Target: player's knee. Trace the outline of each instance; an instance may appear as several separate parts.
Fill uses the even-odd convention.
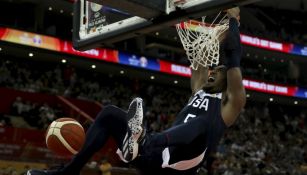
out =
[[[103,124],[109,123],[112,118],[112,116],[115,112],[117,108],[118,107],[116,107],[113,105],[106,105],[108,106],[104,106],[100,113],[98,115],[96,119],[97,122],[100,123],[105,123]]]
[[[112,115],[118,108],[116,106],[112,105],[107,105],[102,108],[104,109],[102,109],[105,114]]]

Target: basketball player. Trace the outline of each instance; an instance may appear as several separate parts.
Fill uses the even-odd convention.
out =
[[[82,168],[95,152],[99,151],[104,145],[110,136],[113,136],[119,148],[117,152],[121,159],[125,162],[130,163],[138,168],[143,175],[195,175],[199,167],[207,158],[210,152],[214,152],[225,129],[234,123],[245,104],[245,91],[242,82],[242,77],[240,69],[241,49],[240,39],[238,27],[238,20],[239,14],[232,11],[228,13],[233,17],[230,20],[229,29],[223,42],[222,52],[225,57],[224,65],[217,66],[210,69],[204,67],[200,67],[192,72],[191,82],[192,96],[187,104],[178,115],[176,120],[171,128],[160,133],[152,134],[147,134],[142,126],[143,114],[142,99],[137,98],[132,101],[127,112],[114,106],[105,106],[96,118],[94,122],[87,132],[85,144],[72,160],[62,168],[57,170],[29,170],[26,175],[79,175]]]

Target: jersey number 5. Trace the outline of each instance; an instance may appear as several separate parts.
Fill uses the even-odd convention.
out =
[[[189,114],[188,114],[185,119],[184,122],[185,124],[189,119],[197,117],[195,116],[197,115]]]

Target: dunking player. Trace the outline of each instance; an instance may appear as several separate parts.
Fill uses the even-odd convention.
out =
[[[132,101],[127,112],[124,111],[114,106],[107,106],[99,113],[94,122],[87,132],[85,143],[83,147],[68,164],[62,168],[57,170],[29,170],[26,175],[79,175],[82,168],[95,152],[99,151],[104,145],[109,137],[113,136],[119,147],[117,152],[123,161],[129,162],[137,167],[144,175],[194,175],[201,164],[216,147],[226,128],[234,123],[245,103],[245,92],[242,82],[242,77],[240,69],[241,46],[238,25],[238,18],[231,18],[228,31],[222,48],[225,56],[225,64],[211,69],[201,67],[192,72],[191,85],[193,94],[188,103],[178,115],[176,120],[172,127],[164,132],[153,134],[145,134],[145,130],[142,127],[143,114],[142,103],[142,99],[137,98]],[[232,16],[238,17],[238,14],[232,14]]]

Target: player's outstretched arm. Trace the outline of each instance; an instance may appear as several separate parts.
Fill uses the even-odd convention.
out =
[[[246,101],[245,90],[242,81],[242,76],[240,68],[240,64],[241,56],[242,49],[240,41],[240,36],[238,26],[239,24],[236,18],[230,18],[229,31],[225,39],[225,44],[224,49],[226,57],[227,75],[227,91],[223,94],[222,111],[221,111],[223,119],[226,125],[229,126],[233,124],[242,110],[244,106]]]

